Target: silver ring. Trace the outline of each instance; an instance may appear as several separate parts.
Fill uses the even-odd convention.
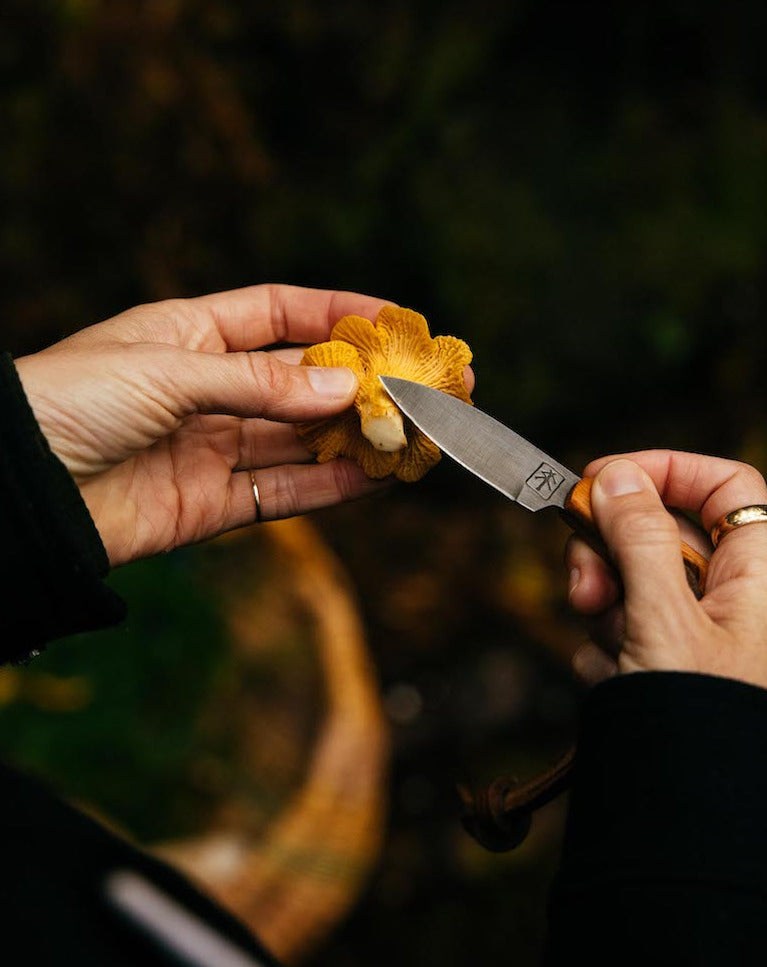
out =
[[[255,520],[258,523],[262,523],[262,519],[260,495],[257,483],[255,477],[255,472],[251,469],[249,472],[252,489],[255,501],[255,509],[256,513]]]

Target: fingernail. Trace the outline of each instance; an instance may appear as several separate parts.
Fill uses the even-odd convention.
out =
[[[581,572],[579,568],[573,567],[570,571],[569,575],[568,596],[571,596],[579,584],[581,576]]]
[[[308,379],[313,390],[319,395],[332,398],[346,398],[356,389],[357,379],[352,370],[346,367],[308,367]]]
[[[600,486],[604,494],[609,497],[616,497],[640,492],[646,489],[647,484],[644,474],[637,465],[627,460],[617,460],[607,465],[596,478],[595,485]]]

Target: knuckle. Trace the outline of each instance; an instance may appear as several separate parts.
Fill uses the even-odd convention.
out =
[[[280,400],[288,395],[289,383],[288,375],[284,365],[265,352],[245,352],[243,356],[251,378],[255,383],[261,395],[270,401]]]
[[[185,300],[178,298],[168,298],[149,305],[158,313],[169,319],[174,319],[180,314],[185,313]]]
[[[334,483],[339,496],[343,500],[348,500],[357,495],[358,485],[358,481],[357,476],[354,471],[354,464],[344,460],[337,460],[333,464]]]
[[[272,322],[272,326],[274,342],[282,342],[287,338],[289,326],[287,316],[287,310],[285,302],[285,287],[275,283],[267,283],[266,288],[267,298],[270,308],[270,314]]]
[[[563,555],[563,560],[566,568],[572,568],[577,560],[578,554],[578,543],[579,539],[574,535],[570,535],[565,544]]]
[[[666,543],[670,541],[679,542],[678,531],[672,517],[664,511],[654,511],[641,507],[637,507],[625,510],[615,518],[612,529],[614,541],[622,545],[654,545]]]
[[[188,319],[188,307],[185,300],[178,298],[170,298],[146,306],[147,314],[170,334],[183,331]]]
[[[582,537],[577,534],[571,534],[566,543],[564,553],[564,562],[566,567],[571,568],[577,566],[583,569],[600,565],[601,559],[595,550],[590,547]]]
[[[295,478],[288,467],[275,470],[274,491],[273,497],[274,503],[274,518],[283,518],[292,516],[300,512],[300,497]]]
[[[182,298],[171,298],[137,307],[137,322],[154,342],[160,339],[176,343],[192,350],[211,348],[212,343],[217,343],[216,339],[211,340],[210,323],[195,306],[194,300]]]
[[[180,402],[186,401],[192,407],[194,396],[193,388],[189,384],[189,374],[191,370],[184,351],[169,345],[134,344],[132,350],[136,356],[136,371],[140,372],[145,380],[152,385],[157,393],[167,393]]]
[[[749,488],[764,490],[766,485],[764,476],[756,468],[749,464],[739,462],[737,471]]]

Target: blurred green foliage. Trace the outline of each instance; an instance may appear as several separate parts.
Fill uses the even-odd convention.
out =
[[[767,78],[762,50],[767,8],[755,2],[730,7],[676,0],[660,5],[478,0],[474,3],[398,0],[389,4],[295,0],[267,6],[231,0],[7,0],[0,32],[0,315],[4,345],[26,352],[138,302],[269,281],[356,289],[382,295],[426,313],[434,331],[461,335],[475,350],[476,402],[576,466],[601,453],[644,446],[673,446],[748,458],[765,470],[765,324],[767,233]],[[189,573],[164,561],[129,569],[116,579],[134,609],[130,629],[52,647],[42,666],[57,674],[93,676],[96,699],[79,713],[53,715],[14,702],[0,715],[0,745],[147,834],[183,829],[201,812],[183,786],[199,710],[223,663],[215,605],[191,589]],[[412,962],[473,963],[481,955],[510,955],[529,964],[540,941],[546,867],[516,878],[468,879],[438,835],[429,839],[429,809],[396,809],[388,866],[360,915],[325,961],[339,965],[404,957],[410,942],[392,935],[387,919],[410,908],[415,883],[422,908]],[[480,608],[461,601],[457,578],[439,601],[462,615],[439,639],[387,627],[370,582],[360,584],[383,684],[442,665],[458,680],[472,627],[477,659],[505,642],[502,626],[481,626]],[[446,467],[391,503],[414,529],[419,518],[441,528],[495,497]],[[363,574],[360,534],[376,539],[375,556],[406,572],[416,558],[387,543],[387,514],[380,504],[326,514],[322,523],[341,554]],[[451,729],[417,761],[438,786],[457,739]],[[520,667],[557,684],[556,674],[522,635]],[[527,717],[504,747],[522,757],[543,717]],[[398,746],[408,769],[419,756]],[[408,647],[422,650],[408,670]]]
[[[122,627],[69,639],[64,646],[53,645],[25,672],[10,670],[1,674],[21,677],[21,689],[0,713],[0,745],[4,754],[42,773],[77,799],[93,805],[140,838],[167,838],[197,831],[205,820],[206,796],[189,781],[191,768],[210,747],[210,739],[197,727],[203,707],[226,667],[226,632],[214,602],[196,579],[183,552],[172,559],[160,558],[115,573],[111,583],[131,604],[130,620]],[[66,691],[55,683],[69,683],[70,701]]]

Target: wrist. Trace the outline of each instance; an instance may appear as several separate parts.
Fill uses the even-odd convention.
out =
[[[46,606],[35,609],[6,609],[6,624],[0,659],[23,659],[25,650],[42,647],[50,639],[119,621],[125,612],[121,601],[101,580],[109,570],[105,549],[76,484],[48,444],[36,420],[12,360],[0,354],[0,494],[6,538],[0,543],[0,568],[7,577],[3,591],[8,601],[27,600],[31,584]]]
[[[621,653],[617,663],[619,674],[626,675],[639,672],[692,674],[735,681],[760,688],[767,688],[767,669],[761,635],[755,633],[750,637],[744,635],[736,640],[730,640],[728,634],[715,635],[703,643],[687,642],[680,636],[679,640],[665,646],[656,646],[639,655],[634,654],[630,649]]]

